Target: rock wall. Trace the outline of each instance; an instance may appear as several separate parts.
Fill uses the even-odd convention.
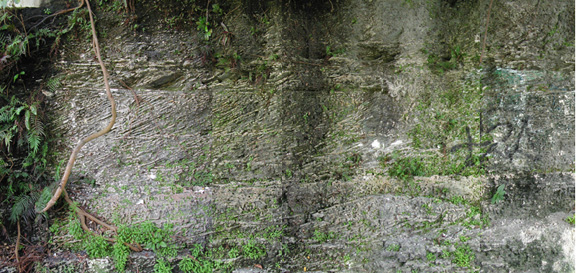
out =
[[[99,11],[99,30],[108,34],[101,40],[120,116],[112,132],[84,146],[74,169],[69,191],[75,200],[109,221],[128,224],[148,221],[174,224],[180,243],[229,250],[255,241],[267,254],[254,259],[242,252],[234,261],[236,267],[260,264],[268,271],[369,272],[469,272],[574,272],[574,227],[564,220],[574,214],[574,3],[569,1],[493,1],[485,51],[482,55],[483,35],[490,1],[373,1],[369,0],[295,1],[244,1],[220,2],[226,12],[207,43],[196,29],[179,30],[143,11],[157,1],[145,2],[136,7],[139,29],[123,23],[120,16]],[[50,99],[54,114],[53,131],[62,134],[59,152],[64,159],[78,139],[106,125],[109,115],[101,74],[87,43],[68,42],[57,65],[63,85]],[[403,160],[413,158],[434,169],[406,179],[389,174]],[[502,202],[490,202],[500,185],[506,185]]]

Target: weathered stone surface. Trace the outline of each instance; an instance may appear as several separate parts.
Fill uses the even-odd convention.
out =
[[[137,34],[122,26],[111,27],[117,35],[103,40],[120,117],[111,133],[86,145],[75,166],[70,194],[104,219],[129,224],[149,220],[157,224],[173,223],[181,243],[200,243],[210,248],[241,247],[252,239],[266,249],[266,256],[257,259],[237,258],[238,272],[296,271],[381,272],[467,272],[474,269],[483,272],[574,272],[574,227],[564,221],[574,214],[574,3],[565,1],[494,1],[482,69],[476,69],[481,52],[488,1],[312,1],[308,10],[303,3],[232,1],[230,18],[223,21],[233,35],[230,44],[213,43],[210,50],[242,56],[238,64],[206,66],[204,42],[186,32],[151,29]],[[52,130],[62,133],[62,159],[80,137],[104,127],[110,117],[98,69],[89,52],[59,62],[64,85],[51,100],[56,118]],[[390,154],[440,156],[447,162],[451,156],[475,156],[481,148],[486,171],[480,176],[462,176],[457,173],[419,177],[405,181],[390,176],[382,162]],[[424,144],[416,148],[416,127],[443,135],[419,140]],[[450,131],[441,114],[450,114],[461,127],[459,132]],[[492,204],[491,199],[499,185],[506,185],[503,201]],[[282,235],[271,240],[264,232],[280,230]],[[260,263],[266,271],[244,267]],[[79,182],[95,180],[94,187]],[[436,102],[419,109],[424,101]],[[260,29],[252,35],[251,27]]]

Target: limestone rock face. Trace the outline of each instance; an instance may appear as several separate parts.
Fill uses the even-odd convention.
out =
[[[198,243],[210,249],[241,249],[235,261],[235,267],[262,265],[266,271],[369,272],[574,272],[574,226],[564,220],[574,214],[574,1],[493,1],[484,52],[484,34],[489,1],[402,1],[392,0],[272,1],[222,1],[225,12],[208,41],[194,26],[182,31],[144,12],[138,30],[114,16],[100,11],[99,31],[108,33],[101,41],[118,109],[118,120],[110,133],[85,145],[75,165],[69,192],[73,198],[106,220],[127,224],[151,221],[158,225],[174,224],[178,242],[188,246]],[[57,65],[63,85],[50,100],[55,118],[51,130],[62,134],[59,151],[64,160],[78,139],[105,126],[110,116],[99,68],[89,48],[70,42]],[[253,258],[243,246],[254,243],[266,253]]]

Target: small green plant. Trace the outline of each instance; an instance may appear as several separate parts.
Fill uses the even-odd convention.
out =
[[[115,264],[115,268],[120,272],[124,272],[126,264],[130,251],[129,246],[125,245],[125,241],[121,240],[118,240],[116,244],[113,245],[112,249],[112,256],[114,260]]]
[[[210,273],[217,269],[221,267],[221,264],[210,260],[205,257],[202,246],[196,243],[191,250],[190,248],[190,255],[184,258],[179,262],[178,267],[181,271],[187,273],[191,272],[198,273]]]
[[[82,228],[80,222],[77,218],[73,208],[71,208],[68,218],[67,229],[67,233],[73,237],[77,242],[72,244],[65,243],[66,246],[76,250],[85,250],[90,257],[95,258],[110,256],[114,259],[116,270],[123,273],[131,250],[127,244],[144,246],[142,247],[152,250],[160,257],[175,257],[177,252],[176,248],[171,242],[170,236],[173,234],[171,226],[166,226],[162,229],[158,228],[148,221],[131,227],[120,225],[118,228],[117,235],[113,238],[116,241],[112,246],[103,236],[99,235],[95,236],[90,233],[86,233]],[[61,228],[61,224],[55,223],[50,229],[53,233],[60,232]],[[158,268],[164,268],[162,264]]]
[[[322,232],[318,230],[315,230],[314,233],[313,238],[316,242],[320,243],[324,243],[330,240],[331,240],[335,239],[336,235],[334,232]]]
[[[252,36],[256,36],[259,32],[259,30],[253,26],[250,28],[250,32]]]
[[[506,192],[504,191],[505,185],[506,184],[503,184],[499,186],[496,191],[492,198],[491,203],[494,204],[495,204],[503,200]]]
[[[350,262],[351,260],[350,253],[349,255],[348,253],[344,255],[342,259],[343,263],[345,263],[345,264]]]
[[[326,46],[326,51],[325,49],[326,55],[327,57],[331,57],[342,54],[345,52],[345,49],[341,48],[342,49],[333,50],[331,46]]]
[[[221,7],[217,4],[213,4],[212,7],[212,12],[218,14],[218,15],[222,15],[223,13],[223,11]]]
[[[388,173],[390,176],[399,178],[403,180],[407,180],[412,178],[415,176],[422,176],[426,174],[425,167],[420,159],[415,157],[407,157],[401,158],[393,162],[388,170]]]
[[[254,239],[250,239],[242,246],[243,254],[246,258],[251,259],[258,259],[263,257],[266,255],[266,251],[263,247],[256,243]]]
[[[210,38],[212,34],[212,29],[210,29],[210,24],[206,17],[201,17],[203,16],[199,17],[197,23],[196,21],[197,27],[197,29],[201,31],[203,34],[205,40],[208,41]]]
[[[85,243],[85,249],[88,255],[92,258],[100,258],[111,255],[111,247],[109,243],[102,236],[98,235],[98,236],[89,236]]]
[[[178,263],[178,267],[181,271],[186,273],[193,272],[195,271],[193,271],[195,267],[193,261],[190,257],[185,257]]]
[[[564,220],[568,223],[572,225],[575,225],[576,224],[575,215],[573,215],[568,217]]]
[[[168,262],[163,259],[159,259],[154,266],[154,272],[159,273],[171,273],[173,268]]]
[[[428,262],[432,262],[436,260],[437,258],[435,254],[430,252],[428,252],[426,256]]]
[[[398,252],[400,249],[400,245],[398,244],[392,244],[388,246],[387,249],[389,251]]]
[[[452,260],[453,263],[461,267],[470,267],[472,262],[475,258],[475,256],[473,252],[468,245],[461,245],[463,246],[458,246],[455,251],[451,253],[453,259]]]
[[[459,196],[452,196],[449,200],[449,202],[454,203],[452,204],[459,205],[466,204],[467,202],[463,197]]]
[[[426,210],[426,214],[430,215],[431,213],[432,215],[432,207],[431,209],[430,205],[426,204],[423,204],[422,207],[423,208]]]
[[[239,257],[239,250],[235,247],[233,248],[231,248],[228,252],[228,256],[230,259],[234,259],[238,257]]]

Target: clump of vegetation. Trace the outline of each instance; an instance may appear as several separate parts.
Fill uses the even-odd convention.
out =
[[[159,273],[171,273],[173,268],[168,261],[166,261],[163,259],[159,259],[154,266],[154,272]]]
[[[398,244],[392,244],[388,246],[387,249],[389,251],[398,252],[400,249],[400,245]]]
[[[40,23],[32,28],[23,21],[21,11],[6,9],[0,2],[0,200],[3,200],[2,206],[7,206],[10,210],[9,219],[0,219],[0,230],[15,231],[20,230],[21,221],[25,224],[24,230],[32,230],[37,215],[34,209],[34,205],[41,195],[41,188],[52,181],[47,169],[50,160],[49,145],[50,139],[43,128],[46,121],[44,97],[41,91],[45,84],[30,83],[29,76],[36,73],[43,67],[36,64],[30,66],[30,59],[42,56],[46,56],[51,43],[61,33]],[[17,245],[20,240],[16,239]]]
[[[493,204],[495,204],[503,200],[504,199],[504,195],[506,192],[504,191],[505,185],[503,184],[499,186],[493,196],[491,202]]]
[[[481,175],[485,173],[485,169],[481,158],[473,156],[469,165],[465,155],[458,153],[448,156],[439,155],[435,153],[426,152],[419,154],[410,156],[404,155],[398,152],[394,152],[379,158],[382,167],[387,169],[388,175],[404,180],[409,180],[416,176],[451,175],[461,175],[465,176],[476,175]]]
[[[460,245],[458,246],[457,246],[455,251],[451,253],[453,263],[461,267],[471,267],[472,263],[475,259],[475,255],[468,245]]]
[[[85,250],[90,258],[113,257],[116,269],[121,272],[124,272],[130,251],[146,249],[154,251],[157,256],[161,258],[170,257],[175,257],[179,248],[170,237],[173,235],[172,225],[166,225],[162,228],[156,227],[152,222],[145,222],[132,226],[120,225],[116,233],[109,237],[84,231],[81,226],[80,222],[76,217],[75,210],[72,208],[64,225],[61,221],[57,221],[50,227],[50,231],[54,233],[55,240],[64,239],[67,234],[71,235],[75,239],[74,243],[67,243],[67,241],[63,241],[65,247],[75,250]],[[166,268],[162,264],[164,260],[159,260],[158,265],[159,268]]]
[[[575,225],[576,223],[575,216],[573,215],[568,217],[564,220],[568,223],[572,225]]]
[[[410,157],[398,158],[397,154],[395,154],[392,156],[397,158],[397,159],[392,162],[389,166],[388,170],[388,174],[393,177],[397,177],[403,180],[417,176],[423,176],[427,174],[426,170],[426,166],[423,164],[421,159],[414,157]]]
[[[319,230],[315,230],[314,233],[313,238],[316,242],[320,243],[324,243],[334,239],[336,238],[336,234],[333,232],[323,232]]]
[[[461,48],[461,47],[457,45],[450,50],[449,54],[441,55],[442,56],[432,53],[428,52],[427,50],[423,50],[423,53],[428,54],[427,65],[431,71],[438,74],[442,74],[447,71],[455,69],[462,65],[467,55]]]
[[[195,273],[206,273],[213,272],[214,270],[222,268],[223,264],[219,262],[214,261],[206,257],[205,256],[202,250],[202,248],[199,244],[195,244],[193,248],[190,250],[190,254],[179,262],[178,267],[180,270],[186,273],[194,272]]]
[[[481,116],[483,87],[478,77],[472,76],[463,84],[451,87],[441,92],[433,91],[418,103],[414,112],[414,118],[419,122],[407,133],[411,141],[410,145],[415,149],[410,155],[397,151],[380,158],[381,165],[387,170],[389,175],[404,180],[408,180],[414,176],[455,175],[471,176],[485,174],[490,151],[494,146],[492,137],[482,123]],[[454,59],[459,59],[459,50],[454,50]]]

